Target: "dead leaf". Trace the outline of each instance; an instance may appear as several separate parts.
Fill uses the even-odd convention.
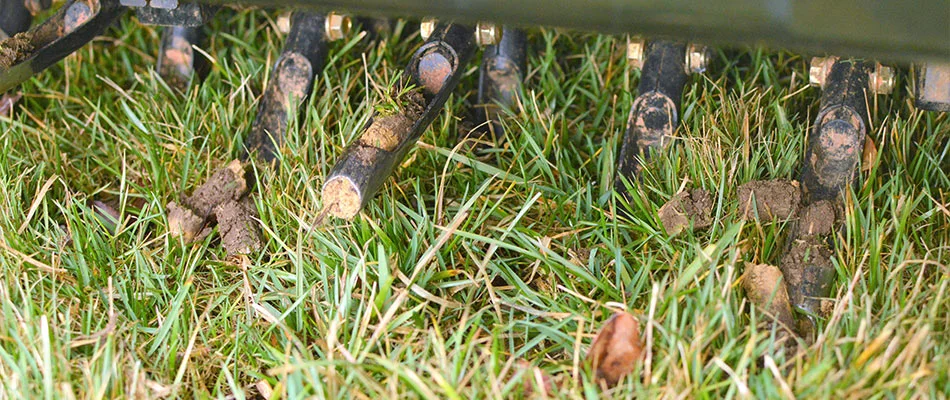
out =
[[[862,172],[870,171],[873,167],[877,159],[878,151],[876,144],[870,136],[866,136],[865,140],[865,144],[863,149],[862,160],[862,166],[861,168]]]
[[[519,360],[516,364],[517,368],[526,371],[522,376],[523,394],[525,398],[530,398],[535,396],[554,397],[555,382],[554,377],[537,367],[533,366],[526,360]]]
[[[639,323],[635,317],[629,313],[621,312],[613,315],[605,324],[594,340],[588,353],[586,359],[591,365],[596,374],[596,378],[603,381],[609,387],[613,387],[626,376],[635,370],[636,366],[640,363],[644,354],[643,344],[640,337]]]

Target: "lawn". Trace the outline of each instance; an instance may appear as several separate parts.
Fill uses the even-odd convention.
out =
[[[913,109],[905,65],[894,95],[868,98],[876,153],[866,161],[858,185],[845,196],[845,221],[835,241],[835,308],[796,352],[786,352],[765,317],[751,308],[739,281],[747,263],[778,263],[786,223],[741,219],[735,187],[756,179],[796,179],[821,92],[808,86],[808,57],[775,49],[719,48],[707,74],[689,77],[677,137],[669,151],[648,165],[629,202],[612,194],[616,154],[640,74],[626,63],[623,38],[549,29],[531,29],[528,73],[518,113],[508,119],[505,143],[477,154],[457,139],[477,87],[477,64],[473,64],[443,112],[368,207],[353,220],[322,219],[320,188],[334,161],[365,122],[380,94],[421,42],[414,29],[398,23],[395,32],[374,41],[358,37],[332,43],[329,61],[299,119],[295,120],[278,169],[258,165],[253,197],[259,213],[266,248],[248,257],[228,258],[214,235],[192,245],[167,235],[166,204],[181,198],[238,155],[282,42],[272,13],[243,11],[219,16],[206,51],[214,64],[209,76],[185,95],[176,94],[153,72],[160,31],[126,18],[105,36],[18,88],[23,95],[11,118],[0,120],[0,398],[246,398],[267,389],[280,398],[520,398],[525,377],[535,373],[519,359],[563,382],[554,394],[562,397],[715,398],[946,398],[950,388],[950,120],[947,115]],[[583,361],[594,335],[614,311],[625,309],[639,318],[647,351],[641,365],[615,388],[603,391]],[[715,193],[714,225],[705,230],[668,237],[658,219],[656,210],[680,190],[697,186]],[[94,200],[114,205],[122,220],[113,227],[90,206]]]

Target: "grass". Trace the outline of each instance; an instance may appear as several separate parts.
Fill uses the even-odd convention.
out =
[[[799,355],[781,353],[763,316],[751,311],[738,283],[745,262],[778,263],[784,225],[738,219],[735,187],[753,179],[795,179],[821,93],[807,86],[807,59],[797,54],[757,48],[721,49],[707,74],[689,79],[675,145],[651,165],[629,204],[611,196],[616,151],[635,92],[639,74],[625,64],[622,38],[534,29],[522,113],[509,119],[506,144],[481,157],[462,151],[456,135],[476,87],[475,65],[420,143],[363,213],[351,222],[333,219],[312,227],[321,207],[319,188],[332,163],[372,111],[372,102],[421,42],[405,28],[374,43],[357,39],[333,43],[328,63],[301,118],[294,123],[283,161],[277,170],[262,169],[256,200],[265,230],[266,252],[246,260],[228,260],[214,238],[186,246],[166,235],[165,204],[188,192],[238,153],[281,45],[271,14],[247,10],[218,18],[207,51],[215,63],[209,78],[186,95],[176,95],[151,71],[160,31],[125,20],[116,29],[20,87],[24,95],[12,119],[0,119],[0,355],[0,398],[172,398],[244,397],[245,390],[263,380],[282,398],[506,398],[520,396],[523,373],[514,363],[521,358],[547,372],[567,377],[562,397],[721,398],[945,398],[950,390],[950,125],[947,115],[915,110],[907,93],[906,68],[898,81],[899,95],[870,98],[874,140],[879,151],[846,199],[846,223],[836,243],[836,310],[819,324],[819,336]],[[644,365],[609,393],[599,390],[581,361],[595,333],[612,312],[623,307],[641,317],[649,351]],[[655,211],[682,187],[704,187],[717,194],[714,226],[705,231],[668,238]],[[88,207],[91,198],[117,203],[124,217],[113,234]]]

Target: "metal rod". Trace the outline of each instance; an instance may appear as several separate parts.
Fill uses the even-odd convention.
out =
[[[811,325],[802,324],[802,329],[813,329],[816,317],[822,313],[821,300],[830,296],[836,273],[831,260],[833,254],[831,242],[834,238],[834,227],[844,191],[858,180],[868,122],[866,95],[869,91],[869,76],[876,64],[862,61],[831,59],[832,64],[827,76],[822,79],[823,90],[819,112],[812,131],[807,140],[804,164],[800,179],[803,187],[803,210],[798,220],[793,222],[779,266],[786,281],[789,297],[794,307],[805,314]]]
[[[310,7],[327,10],[345,10],[355,15],[431,17],[468,23],[487,21],[515,26],[548,26],[588,30],[614,34],[635,33],[650,37],[670,37],[706,43],[711,45],[728,44],[752,45],[765,44],[800,52],[849,54],[853,56],[885,58],[907,61],[950,61],[950,47],[946,44],[950,33],[950,14],[945,0],[885,0],[881,1],[849,0],[825,1],[674,0],[661,2],[648,0],[482,0],[460,1],[395,0],[283,0],[286,7]],[[245,3],[268,6],[272,0],[241,0]],[[224,4],[233,0],[207,0]]]
[[[867,118],[866,93],[868,93],[868,75],[875,68],[873,63],[850,60],[839,60],[834,63],[824,84],[819,111],[812,134],[808,137],[803,169],[801,177],[806,204],[821,200],[835,200],[850,185],[854,183],[859,171],[866,134]]]

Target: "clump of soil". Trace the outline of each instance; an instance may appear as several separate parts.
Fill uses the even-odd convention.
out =
[[[185,243],[190,243],[206,236],[210,232],[210,228],[205,228],[207,219],[197,215],[190,209],[180,205],[175,202],[170,202],[166,207],[168,223],[168,231],[172,236],[181,237]]]
[[[693,229],[701,229],[710,226],[712,222],[712,212],[714,205],[712,195],[708,191],[701,189],[694,189],[678,193],[658,210],[658,215],[667,233],[671,236],[675,236],[692,225]]]
[[[229,200],[215,207],[214,213],[218,223],[221,236],[221,242],[228,254],[249,254],[255,252],[261,248],[262,244],[258,227],[257,211],[252,202],[246,198],[241,201]]]
[[[28,32],[23,32],[0,42],[0,68],[7,69],[18,63],[30,55],[34,49],[32,42],[32,35]]]
[[[324,205],[324,209],[332,215],[338,218],[351,218],[359,213],[361,205],[361,197],[352,182],[348,179],[342,177],[338,177],[331,180],[325,184],[322,190],[322,197]]]
[[[831,261],[832,253],[825,239],[833,234],[840,212],[837,203],[827,200],[818,201],[802,206],[802,193],[797,181],[754,181],[740,186],[738,190],[741,215],[745,218],[757,217],[772,220],[796,220],[788,237],[790,242],[777,267],[766,265],[748,267],[742,284],[750,301],[767,312],[776,322],[788,328],[794,333],[806,336],[810,328],[809,321],[800,320],[792,310],[798,308],[807,314],[822,315],[834,303],[826,300],[836,273]]]
[[[373,121],[362,134],[359,139],[359,143],[364,146],[368,146],[377,148],[391,152],[395,150],[410,130],[414,121],[410,120],[406,115],[400,113],[392,115],[376,117]]]
[[[764,311],[771,320],[778,323],[788,331],[793,332],[796,326],[795,320],[786,286],[786,282],[780,269],[776,266],[765,264],[747,264],[742,280],[742,285],[751,303],[757,308]]]
[[[594,340],[588,353],[586,359],[591,365],[596,374],[596,378],[602,381],[609,387],[615,386],[618,382],[631,373],[640,362],[644,353],[643,344],[640,337],[639,323],[633,315],[622,311],[613,315],[605,324]]]
[[[808,206],[803,210],[799,225],[800,233],[804,236],[820,236],[832,234],[836,220],[836,207],[831,201],[825,200],[821,200]]]
[[[785,220],[792,218],[798,211],[801,200],[801,190],[798,181],[771,180],[773,181],[754,181],[741,185],[738,189],[738,195],[740,203],[740,211],[743,218],[750,219],[758,215],[759,218],[770,220],[774,219]]]
[[[245,175],[244,167],[239,160],[234,160],[225,167],[215,172],[207,182],[196,189],[191,196],[184,199],[184,204],[202,218],[207,218],[213,211],[214,207],[227,201],[240,199],[248,190],[248,186]]]
[[[184,198],[181,203],[171,202],[167,205],[168,231],[173,236],[182,238],[184,242],[189,243],[206,237],[215,223],[219,223],[222,243],[229,255],[253,253],[261,248],[261,242],[256,210],[247,197],[248,185],[244,168],[240,161],[234,160],[225,167],[215,172],[207,182],[197,188],[192,195]]]

